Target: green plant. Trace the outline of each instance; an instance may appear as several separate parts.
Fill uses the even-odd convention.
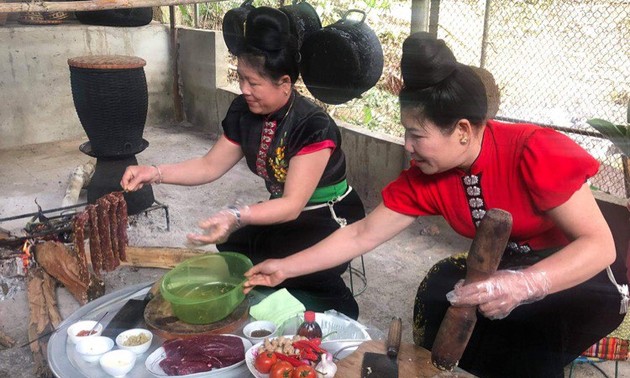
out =
[[[598,118],[587,120],[586,122],[611,141],[626,157],[630,157],[630,101],[628,104],[626,125],[616,125],[608,121]]]

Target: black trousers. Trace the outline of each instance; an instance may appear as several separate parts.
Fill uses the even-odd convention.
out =
[[[282,224],[258,226],[254,225],[246,226],[233,233],[226,242],[216,246],[221,251],[231,251],[245,254],[256,264],[270,258],[283,258],[307,248],[322,240],[341,227],[332,217],[329,207],[325,206],[318,209],[303,211],[297,219]],[[359,314],[358,305],[350,290],[345,284],[341,276],[348,267],[348,262],[330,269],[287,280],[277,287],[286,289],[304,304],[307,309],[319,312],[333,309],[357,320]],[[366,217],[363,204],[357,193],[353,190],[341,201],[334,205],[334,210],[337,216],[346,219],[349,224]]]
[[[516,307],[505,319],[491,320],[478,313],[477,322],[470,340],[458,366],[479,377],[563,377],[563,368],[592,345],[617,328],[625,316],[619,313],[621,297],[604,272],[573,288],[549,295],[537,302]],[[450,305],[445,296],[466,273],[465,255],[459,255],[442,260],[433,266],[418,289],[414,309],[414,341],[420,346],[431,349],[444,315]]]

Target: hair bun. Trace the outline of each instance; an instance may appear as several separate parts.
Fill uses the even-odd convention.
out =
[[[285,48],[290,35],[290,26],[288,18],[282,11],[268,7],[259,7],[250,11],[248,14],[245,27],[245,43],[262,51],[272,52],[279,51]]]
[[[407,37],[403,44],[403,50],[401,62],[401,70],[405,88],[421,89],[433,86],[442,81],[454,72],[458,64],[451,50],[448,48],[443,40],[437,39],[431,34],[424,32],[418,32]]]

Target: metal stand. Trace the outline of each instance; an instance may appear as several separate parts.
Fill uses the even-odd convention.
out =
[[[168,205],[163,204],[155,200],[153,205],[143,210],[143,211],[146,217],[147,213],[154,210],[163,209],[165,217],[166,223],[166,230],[170,232],[170,219],[169,214]]]
[[[360,270],[356,268],[352,267],[352,261],[349,262],[348,270],[349,274],[350,282],[350,287],[354,297],[361,295],[367,288],[367,279],[365,271],[365,266],[363,256],[362,254],[360,257],[361,266]],[[362,287],[355,292],[353,277],[354,275],[362,282]]]
[[[78,213],[82,211],[89,203],[81,203],[74,205],[46,210],[39,210],[38,212],[28,213],[2,218],[0,218],[0,224],[5,221],[15,220],[25,218],[32,218],[27,224],[24,230],[29,234],[27,238],[33,238],[40,237],[56,233],[68,233],[72,231],[72,218]],[[162,209],[164,212],[166,226],[166,230],[170,232],[170,219],[168,206],[155,200],[153,204],[142,211],[145,215],[152,211]],[[49,216],[43,216],[50,213],[58,213],[60,214]]]

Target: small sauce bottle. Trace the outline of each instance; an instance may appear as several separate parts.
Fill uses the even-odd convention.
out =
[[[322,338],[322,331],[320,326],[315,320],[315,312],[311,311],[304,311],[304,322],[298,327],[297,331],[297,335],[303,336],[309,339],[316,338]]]

